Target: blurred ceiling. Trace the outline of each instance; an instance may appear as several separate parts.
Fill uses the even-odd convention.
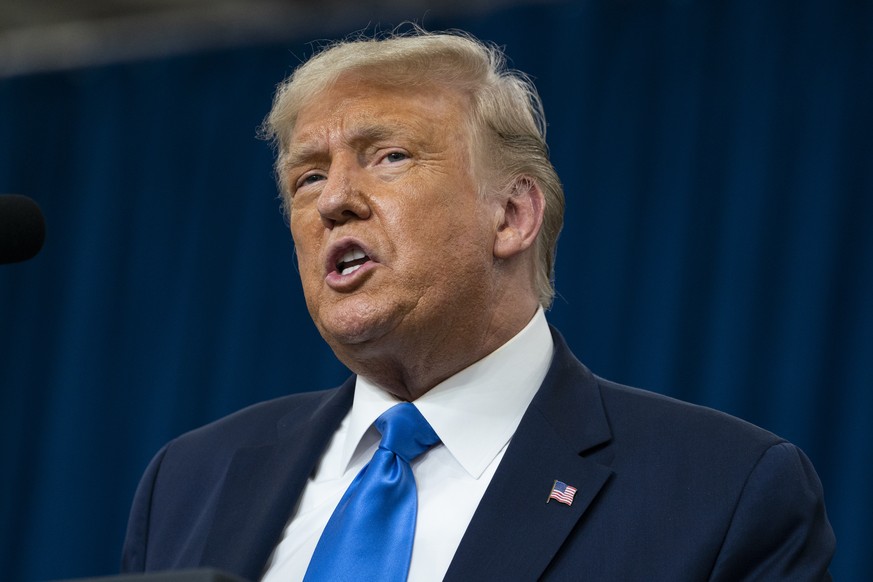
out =
[[[247,43],[266,42],[317,35],[325,37],[347,33],[368,26],[391,26],[405,19],[427,25],[428,19],[491,10],[511,4],[521,4],[522,0],[452,0],[436,3],[432,0],[192,0],[0,0],[0,76],[83,66]]]

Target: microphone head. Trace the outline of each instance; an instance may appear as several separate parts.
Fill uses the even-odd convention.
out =
[[[0,264],[14,263],[28,260],[37,254],[43,246],[45,235],[45,221],[41,210],[35,201],[27,197],[19,195],[0,195]]]

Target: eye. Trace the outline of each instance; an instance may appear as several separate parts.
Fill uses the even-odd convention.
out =
[[[384,160],[389,163],[395,163],[403,161],[410,157],[404,152],[400,151],[392,151],[385,155]]]
[[[324,179],[326,179],[324,175],[317,173],[308,173],[310,174],[305,174],[298,179],[296,183],[296,188],[298,189],[315,183]]]

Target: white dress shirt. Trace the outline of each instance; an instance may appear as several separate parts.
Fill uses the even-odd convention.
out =
[[[547,373],[553,353],[553,343],[543,311],[539,309],[527,326],[499,349],[436,386],[414,402],[442,441],[412,463],[418,494],[418,513],[408,581],[442,580],[478,505],[523,415]],[[308,481],[297,507],[268,563],[262,582],[294,582],[302,580],[319,539],[338,502],[356,475],[370,459],[378,446],[381,437],[372,422],[399,401],[360,375],[356,382],[353,406],[335,433],[318,466]]]

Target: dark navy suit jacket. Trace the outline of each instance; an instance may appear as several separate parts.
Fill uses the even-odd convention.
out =
[[[599,379],[576,360],[558,333],[553,331],[556,349],[549,373],[526,413],[455,554],[445,580],[527,580],[658,581],[829,580],[827,569],[834,550],[834,537],[826,516],[820,482],[808,459],[797,447],[770,433],[725,414]],[[336,390],[298,394],[258,404],[182,436],[166,445],[150,464],[135,495],[123,554],[124,571],[147,571],[211,566],[257,581],[322,452],[352,404],[354,382],[352,378]],[[546,501],[555,479],[579,489],[571,506]]]

